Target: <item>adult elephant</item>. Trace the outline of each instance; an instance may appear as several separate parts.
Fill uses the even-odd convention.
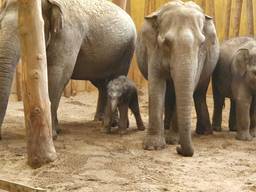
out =
[[[100,119],[104,112],[104,108],[106,103],[106,86],[108,81],[120,75],[127,75],[135,46],[136,36],[136,30],[133,22],[127,13],[117,6],[110,2],[105,0],[42,0],[42,9],[45,26],[45,31],[47,51],[49,89],[53,127],[53,132],[55,136],[59,129],[58,128],[57,111],[62,92],[65,86],[70,79],[83,80],[89,80],[99,89],[99,94],[97,110],[95,118]],[[16,65],[20,57],[20,47],[19,43],[17,22],[18,18],[18,0],[7,0],[1,8],[0,17],[0,127],[1,127],[5,114],[11,87],[12,80]]]
[[[163,116],[164,106],[164,97],[165,99],[165,107],[166,117],[173,118],[177,117],[177,121],[179,133],[179,142],[181,146],[177,148],[177,152],[184,156],[192,156],[194,152],[191,139],[192,110],[193,98],[194,97],[198,119],[197,126],[197,132],[201,133],[208,132],[212,132],[206,100],[206,94],[211,75],[216,65],[219,53],[219,46],[213,21],[211,17],[205,15],[199,6],[192,2],[183,3],[182,1],[176,0],[163,5],[159,10],[145,17],[145,21],[141,31],[138,37],[138,43],[136,49],[136,54],[140,69],[145,78],[149,79],[149,128],[144,143],[144,149],[160,149],[164,147],[166,143],[164,136]],[[170,133],[175,133],[173,129]]]

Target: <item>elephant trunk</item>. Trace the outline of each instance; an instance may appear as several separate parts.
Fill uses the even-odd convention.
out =
[[[181,147],[178,147],[177,150],[178,153],[184,156],[193,156],[194,151],[193,148],[191,136],[192,117],[193,95],[194,90],[195,86],[195,75],[197,72],[197,56],[192,48],[186,49],[186,48],[179,50],[183,53],[176,54],[182,57],[174,59],[179,62],[174,63],[176,67],[174,70],[174,75],[173,73],[177,108],[177,120],[179,129],[180,143]]]
[[[0,140],[1,138],[1,128],[4,118],[5,115],[8,102],[11,89],[14,71],[19,59],[19,41],[17,35],[10,35],[10,30],[9,32],[5,32],[1,31],[0,36]]]
[[[118,99],[116,98],[112,98],[111,101],[111,110],[113,114],[115,111],[116,111],[118,103]]]

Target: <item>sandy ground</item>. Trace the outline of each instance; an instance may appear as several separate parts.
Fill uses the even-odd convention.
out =
[[[55,192],[62,191],[97,192],[116,192],[133,191],[137,192],[178,191],[226,191],[231,192],[256,191],[256,139],[250,142],[242,142],[234,139],[234,134],[227,131],[227,106],[224,115],[224,131],[210,136],[198,136],[193,134],[195,153],[194,157],[188,158],[181,157],[176,154],[175,146],[169,146],[161,151],[142,151],[142,142],[145,132],[136,131],[134,120],[130,115],[131,127],[128,135],[122,136],[117,134],[107,135],[100,132],[101,124],[92,121],[94,114],[96,102],[96,92],[84,93],[72,98],[62,98],[59,112],[59,116],[62,132],[55,142],[58,158],[55,162],[35,170],[26,165],[26,151],[25,134],[23,118],[23,108],[21,102],[10,102],[3,128],[3,139],[0,143],[0,178],[47,189]],[[140,96],[143,119],[147,126],[147,94]],[[210,109],[212,112],[212,100],[209,96]],[[195,112],[192,119],[195,126]]]

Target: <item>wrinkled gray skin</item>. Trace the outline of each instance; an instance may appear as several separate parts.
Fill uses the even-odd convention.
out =
[[[178,0],[172,1],[166,4],[158,10],[145,18],[145,22],[138,37],[138,43],[136,49],[136,54],[140,69],[145,78],[149,79],[149,128],[144,143],[144,148],[149,150],[158,149],[162,149],[166,144],[164,133],[163,113],[165,107],[165,116],[174,121],[171,124],[177,123],[179,132],[179,142],[181,146],[177,148],[177,152],[184,156],[192,156],[194,151],[191,139],[191,134],[193,95],[194,97],[198,119],[197,126],[197,132],[212,132],[209,117],[208,109],[206,103],[206,94],[211,75],[215,67],[219,53],[219,47],[213,20],[209,17],[204,15],[200,7],[192,2],[184,3]],[[171,135],[167,135],[167,143],[175,143],[178,139]],[[169,134],[174,134],[176,129],[172,126]]]
[[[125,76],[121,76],[111,81],[110,81],[107,87],[108,97],[104,120],[104,132],[109,133],[111,132],[112,118],[118,108],[118,110],[120,115],[120,119],[118,124],[119,128],[119,132],[122,134],[125,134],[129,126],[128,111],[129,107],[135,117],[138,129],[142,131],[146,129],[145,128],[140,114],[137,89],[135,84]]]
[[[248,37],[237,37],[239,38],[234,38],[227,41],[222,44],[220,50],[220,57],[213,75],[213,79],[212,84],[214,99],[213,130],[217,131],[221,131],[222,111],[225,98],[230,98],[231,102],[229,121],[229,127],[231,131],[237,130],[237,134],[236,138],[239,140],[250,140],[256,136],[255,111],[256,103],[255,104],[256,84],[256,43],[255,39]]]
[[[103,116],[107,99],[106,86],[108,81],[120,75],[127,75],[130,63],[134,50],[136,38],[136,32],[134,24],[130,17],[122,9],[108,1],[102,0],[42,0],[43,17],[45,22],[45,31],[47,50],[49,92],[51,107],[53,126],[53,133],[58,130],[57,110],[62,92],[69,79],[84,80],[89,80],[99,89],[99,94],[97,110],[95,118],[99,119]],[[17,0],[8,0],[4,5],[0,13],[0,116],[0,128],[5,114],[12,81],[16,65],[20,57],[20,49],[18,36],[17,21],[18,7]]]

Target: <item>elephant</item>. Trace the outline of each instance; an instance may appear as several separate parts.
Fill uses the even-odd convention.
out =
[[[145,150],[158,150],[164,148],[166,144],[164,126],[162,122],[168,123],[168,119],[163,121],[163,115],[176,122],[180,145],[176,149],[179,154],[183,156],[193,156],[194,150],[191,137],[192,115],[192,107],[194,98],[197,115],[197,132],[202,133],[212,133],[212,130],[206,100],[206,95],[211,75],[216,65],[219,54],[219,45],[213,20],[212,18],[204,14],[201,8],[193,2],[183,2],[179,0],[174,0],[165,4],[158,10],[145,17],[145,21],[140,32],[138,34],[136,52],[139,68],[145,78],[149,80],[149,85],[148,89],[149,95],[149,125],[143,145]],[[172,125],[169,134],[176,133]]]
[[[135,84],[125,76],[119,76],[119,77],[109,82],[107,89],[108,97],[105,115],[104,118],[104,132],[109,133],[111,132],[111,128],[112,122],[110,121],[114,118],[111,117],[114,115],[118,107],[118,109],[120,116],[120,120],[118,124],[120,134],[124,134],[126,133],[129,126],[128,109],[130,108],[131,111],[134,115],[138,129],[138,130],[142,131],[145,130],[145,127],[142,120],[139,107],[138,94],[138,92]]]
[[[251,37],[238,37],[225,41],[221,46],[219,59],[216,68],[213,73],[212,82],[212,86],[214,101],[214,108],[212,128],[216,131],[221,131],[222,111],[225,100],[225,98],[230,98],[231,104],[229,118],[229,129],[232,131],[237,131],[236,139],[241,140],[250,140],[256,136],[256,126],[255,111],[256,105],[255,101],[256,87],[256,40]]]
[[[129,15],[119,7],[112,3],[106,0],[41,0],[42,10],[45,31],[47,62],[48,73],[49,95],[51,107],[53,134],[56,135],[59,130],[58,126],[57,111],[62,93],[65,86],[70,79],[81,80],[89,80],[99,89],[99,94],[96,114],[95,119],[103,118],[107,98],[106,87],[108,82],[112,79],[121,75],[127,75],[132,57],[134,52],[137,34],[135,26]],[[18,0],[6,0],[0,11],[0,128],[5,115],[14,72],[18,61],[20,57],[20,45],[18,31]]]

